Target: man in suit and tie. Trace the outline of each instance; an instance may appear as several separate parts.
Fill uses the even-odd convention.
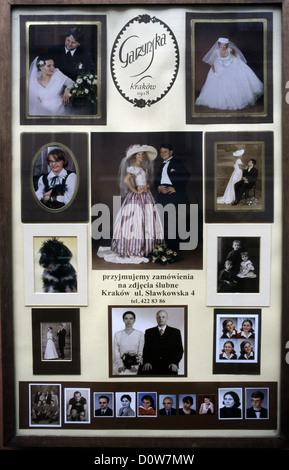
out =
[[[59,68],[61,72],[70,78],[75,81],[80,72],[83,71],[86,73],[96,73],[95,66],[90,53],[85,50],[82,45],[84,38],[84,34],[82,30],[76,27],[67,31],[64,42],[64,44],[54,46],[49,49],[53,59],[55,67]],[[80,62],[82,65],[82,69],[77,69]]]
[[[172,415],[176,415],[176,409],[174,408],[173,407],[174,402],[172,397],[168,396],[163,399],[163,405],[164,407],[160,409],[159,414],[161,415],[165,415],[169,416]]]
[[[235,191],[235,200],[232,205],[237,205],[240,201],[244,193],[246,198],[248,197],[248,191],[255,185],[258,178],[258,171],[255,167],[256,163],[256,159],[250,159],[247,167],[243,172],[243,176],[241,180],[234,185]]]
[[[168,313],[164,310],[159,310],[156,315],[157,326],[146,330],[145,335],[143,354],[143,365],[139,372],[140,375],[178,375],[179,363],[183,356],[183,349],[181,333],[179,329],[167,325],[168,317]]]
[[[57,333],[58,338],[58,342],[59,346],[60,354],[61,359],[64,359],[65,355],[64,356],[64,352],[66,341],[66,329],[65,329],[63,324],[59,324],[59,329]]]
[[[99,404],[100,408],[95,410],[95,416],[104,416],[102,417],[109,416],[113,416],[113,411],[109,406],[109,397],[106,395],[103,395],[99,396]]]
[[[268,411],[266,408],[262,407],[262,403],[263,403],[265,397],[263,392],[259,391],[256,391],[252,393],[251,398],[252,407],[248,408],[246,411],[246,418],[260,419],[264,419],[268,418]]]
[[[175,218],[172,220],[172,213],[168,208],[169,213],[164,213],[164,239],[171,249],[179,250],[179,241],[178,218],[179,211],[178,209],[180,204],[188,204],[188,199],[186,191],[186,185],[189,179],[190,175],[182,162],[174,157],[173,152],[174,150],[172,145],[168,143],[165,143],[160,146],[160,156],[163,161],[158,170],[155,180],[155,186],[158,192],[157,203],[164,207],[164,208],[170,204],[175,208]],[[170,221],[174,222],[175,232],[171,231],[170,225]]]

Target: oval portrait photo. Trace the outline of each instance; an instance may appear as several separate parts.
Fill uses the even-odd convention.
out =
[[[51,143],[41,148],[33,160],[32,167],[32,184],[35,197],[39,204],[48,210],[55,211],[61,211],[67,208],[71,203],[76,195],[78,184],[78,166],[74,156],[70,150],[64,146]]]

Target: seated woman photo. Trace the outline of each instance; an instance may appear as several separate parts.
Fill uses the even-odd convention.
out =
[[[29,74],[29,114],[34,116],[41,115],[54,116],[71,114],[70,93],[74,83],[71,79],[62,73],[59,69],[55,67],[54,60],[47,54],[45,55],[36,57],[31,64]]]

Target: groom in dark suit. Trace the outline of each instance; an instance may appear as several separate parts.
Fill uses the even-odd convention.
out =
[[[64,352],[66,341],[66,331],[62,323],[61,325],[60,323],[58,333],[57,331],[58,341],[59,347],[61,359],[64,359]]]
[[[48,53],[51,53],[55,67],[59,68],[61,72],[70,78],[75,81],[80,71],[77,66],[81,63],[83,66],[82,71],[96,74],[95,66],[90,53],[85,50],[82,45],[84,38],[84,32],[78,28],[71,28],[66,34],[64,44],[58,45],[50,48]]]
[[[234,185],[235,191],[235,200],[233,204],[233,205],[237,205],[240,201],[245,191],[245,196],[248,197],[248,191],[255,185],[258,178],[258,171],[255,167],[256,163],[256,159],[250,159],[248,163],[248,167],[243,172],[243,176],[241,180]]]
[[[158,192],[157,203],[164,207],[171,203],[175,208],[176,219],[174,220],[175,224],[176,232],[173,237],[170,236],[169,229],[168,220],[164,220],[164,237],[167,244],[173,249],[178,250],[179,246],[178,209],[179,204],[188,204],[188,199],[186,191],[186,185],[189,179],[190,175],[189,173],[181,161],[175,158],[173,154],[173,147],[170,143],[165,143],[160,146],[160,155],[163,161],[158,170],[155,180],[155,186]]]
[[[179,362],[180,362],[183,356],[183,348],[181,334],[180,330],[167,325],[168,315],[165,310],[159,310],[156,315],[157,326],[146,330],[145,334],[143,354],[143,366],[139,373],[141,375],[178,375]]]

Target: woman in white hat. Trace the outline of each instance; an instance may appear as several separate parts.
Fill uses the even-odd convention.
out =
[[[220,204],[232,204],[235,200],[235,184],[241,180],[243,175],[243,168],[242,170],[243,165],[242,160],[241,158],[244,153],[243,149],[234,152],[233,154],[234,158],[235,156],[234,169],[231,176],[224,193],[222,197],[218,197],[217,199],[217,203]]]
[[[157,150],[153,147],[146,145],[131,145],[126,152],[126,156],[121,160],[119,175],[119,183],[121,195],[125,197],[120,210],[117,215],[115,222],[112,242],[110,251],[99,249],[98,255],[107,261],[117,263],[128,263],[137,264],[150,261],[147,257],[153,250],[155,246],[163,241],[163,229],[158,211],[153,197],[151,193],[149,181],[153,181],[153,161],[157,155]]]
[[[258,98],[263,95],[264,89],[263,84],[253,71],[247,64],[244,56],[234,43],[227,38],[220,37],[202,60],[210,65],[210,69],[208,73],[206,81],[195,104],[205,106],[213,109],[224,110],[238,110],[243,109],[249,106],[254,106]]]

